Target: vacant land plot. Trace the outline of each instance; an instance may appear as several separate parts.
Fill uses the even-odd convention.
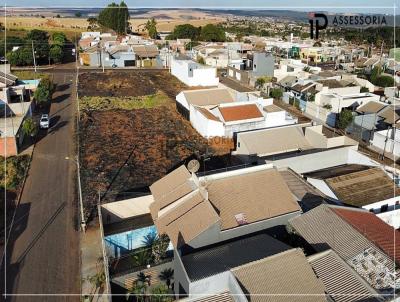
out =
[[[158,91],[161,91],[172,99],[182,90],[187,88],[186,86],[174,77],[169,74],[167,70],[137,70],[133,71],[110,71],[95,73],[91,72],[81,74],[79,78],[79,96],[86,96],[129,97],[145,96],[154,94]]]
[[[176,110],[174,98],[181,90],[188,89],[165,71],[136,71],[82,74],[80,80],[80,107],[82,111],[80,127],[80,150],[82,170],[83,194],[88,208],[97,202],[98,191],[102,194],[102,203],[128,196],[120,192],[143,192],[148,190],[148,186],[179,165],[187,162],[193,158],[201,159],[205,157],[211,158],[206,162],[206,169],[214,169],[235,164],[229,156],[229,152],[233,145],[231,140],[219,139],[208,141],[199,135],[192,127],[189,122],[181,117]],[[128,95],[123,97],[119,87]]]

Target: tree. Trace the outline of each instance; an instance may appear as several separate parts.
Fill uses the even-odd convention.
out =
[[[102,272],[97,272],[95,275],[91,276],[88,277],[87,280],[88,281],[94,286],[94,288],[93,292],[96,292],[96,290],[102,288],[106,280],[105,274],[104,271],[100,271]]]
[[[164,258],[166,254],[169,244],[170,241],[167,235],[163,234],[160,234],[157,239],[152,246],[152,255],[156,264],[160,262],[162,258]]]
[[[168,289],[170,288],[171,284],[171,282],[174,278],[174,270],[170,268],[167,268],[160,272],[159,276],[158,276],[160,280],[164,281],[166,284]]]
[[[261,77],[257,79],[255,83],[255,88],[258,89],[262,89],[264,86],[266,82],[265,78],[263,77]]]
[[[145,235],[142,240],[142,243],[147,247],[151,246],[156,242],[157,238],[157,234],[156,232],[152,232]]]
[[[379,76],[375,81],[374,84],[381,87],[390,87],[395,86],[394,78],[390,76],[382,75],[383,76]]]
[[[34,98],[39,106],[43,105],[50,101],[54,88],[53,83],[49,80],[51,79],[44,77],[46,78],[42,78],[39,84],[34,93]]]
[[[203,57],[199,56],[197,56],[197,63],[204,65],[206,64],[206,63]]]
[[[37,125],[34,120],[30,117],[29,117],[25,119],[22,125],[22,129],[24,134],[32,137],[36,135],[37,131]]]
[[[190,50],[195,47],[199,45],[200,45],[200,43],[196,41],[192,41],[185,44],[185,50]]]
[[[137,279],[136,281],[141,283],[142,284],[148,284],[146,285],[150,286],[151,278],[151,276],[149,275],[144,274],[144,272],[139,272],[137,275]]]
[[[58,45],[53,45],[50,50],[49,55],[50,58],[53,62],[58,63],[62,61],[63,55],[63,49]]]
[[[124,1],[121,1],[119,5],[114,2],[110,4],[99,13],[97,21],[100,25],[113,30],[117,32],[117,34],[122,34],[126,33],[129,27],[129,23],[128,21],[130,17],[128,8]]]
[[[151,289],[151,294],[152,294],[151,298],[151,302],[169,302],[173,301],[172,295],[171,297],[169,294],[169,290],[164,284],[160,284],[155,287]]]
[[[361,86],[360,92],[362,93],[369,92],[369,89],[368,88],[363,86],[362,88]]]
[[[158,36],[157,29],[157,23],[154,18],[152,18],[146,22],[145,29],[147,30],[149,37],[153,39],[157,39],[157,34]]]
[[[217,26],[213,24],[208,24],[201,28],[201,30],[200,39],[204,41],[215,42],[224,42],[226,39],[225,31],[220,27]]]
[[[89,30],[93,30],[98,28],[98,22],[97,18],[93,17],[89,17],[87,20],[88,24],[89,22],[88,29]]]
[[[49,52],[50,45],[49,44],[49,37],[47,32],[40,30],[38,30],[34,29],[28,33],[25,39],[27,43],[26,47],[30,49],[32,53],[32,51],[31,46],[32,48],[32,41],[35,52],[35,55],[37,59],[42,60],[40,59],[45,59],[47,60]]]
[[[82,17],[82,13],[80,12],[76,12],[75,15],[75,17],[79,18]]]
[[[351,111],[346,109],[343,109],[339,115],[338,124],[338,128],[342,129],[346,129],[349,126],[353,119],[353,115]]]
[[[370,78],[372,83],[375,84],[376,81],[379,76],[380,76],[381,72],[381,68],[378,66],[376,66],[372,69]]]
[[[151,258],[151,256],[147,248],[142,248],[138,250],[133,257],[134,265],[138,266],[142,266],[146,265],[150,262]]]
[[[52,45],[57,45],[61,47],[64,47],[67,39],[65,34],[61,32],[54,32],[52,35]]]
[[[193,41],[195,41],[199,39],[200,32],[200,28],[194,26],[190,24],[184,24],[180,25],[176,25],[171,35],[171,40],[178,39],[190,39]]]
[[[271,89],[270,93],[270,97],[274,98],[275,99],[281,99],[283,95],[283,93],[281,89],[279,88],[274,88],[272,89]]]

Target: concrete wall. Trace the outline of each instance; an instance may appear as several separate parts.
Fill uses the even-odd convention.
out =
[[[396,132],[395,139],[392,138],[394,138],[393,131],[392,129],[385,129],[387,130],[378,131],[373,134],[373,137],[371,141],[370,141],[372,145],[380,149],[381,150],[385,150],[385,152],[390,153],[396,156],[400,156],[400,138],[399,136],[400,132],[398,129]]]
[[[174,250],[174,257],[173,261],[174,273],[174,293],[178,295],[183,293],[179,291],[179,284],[183,287],[187,294],[190,292],[189,285],[190,285],[190,281],[182,262],[181,257],[180,259],[179,251]]]
[[[315,153],[308,154],[302,155],[300,154],[296,156],[288,158],[277,160],[267,160],[266,163],[272,163],[278,168],[283,168],[288,167],[295,171],[296,173],[301,174],[331,167],[348,164],[349,163],[354,163],[363,164],[355,161],[361,160],[360,153],[357,152],[357,146],[348,146],[343,148],[331,149]],[[355,150],[357,154],[353,154],[353,157],[351,157],[351,150]]]
[[[178,60],[172,59],[171,64],[171,74],[178,78],[182,82],[189,86],[217,86],[219,82],[219,79],[216,74],[216,68],[210,67],[201,66],[193,61],[188,61]]]
[[[222,122],[215,121],[208,119],[200,112],[195,108],[191,106],[190,113],[190,121],[193,127],[204,137],[213,137],[217,136],[220,137],[224,136],[225,130],[224,126]]]
[[[274,75],[274,65],[275,61],[273,56],[269,54],[263,53],[254,53],[253,56],[253,74],[258,77],[261,76],[266,76],[273,77]]]

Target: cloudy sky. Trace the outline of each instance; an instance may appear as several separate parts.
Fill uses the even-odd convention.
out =
[[[398,0],[382,0],[378,1],[374,0],[310,0],[306,1],[290,0],[275,1],[267,0],[249,0],[245,1],[241,0],[160,0],[124,0],[130,8],[151,7],[212,8],[250,8],[255,9],[259,8],[270,9],[287,9],[303,11],[308,11],[323,10],[335,12],[382,13],[386,13],[393,14],[393,7],[395,3],[399,6]],[[106,5],[112,1],[112,0],[43,0],[20,0],[14,1],[8,0],[4,0],[7,6],[32,7],[63,7],[86,8],[101,7]],[[400,14],[400,7],[398,7],[396,13]],[[118,0],[113,1],[120,2]]]

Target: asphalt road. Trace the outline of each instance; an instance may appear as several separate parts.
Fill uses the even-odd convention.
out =
[[[57,85],[57,90],[54,95],[50,111],[51,127],[48,131],[41,130],[34,152],[30,170],[22,195],[21,202],[17,209],[8,247],[7,246],[6,268],[7,294],[16,295],[7,297],[7,301],[79,301],[79,296],[66,296],[65,294],[80,294],[78,211],[78,204],[76,190],[76,165],[74,161],[74,116],[76,111],[75,90],[75,75],[73,71],[66,73],[52,72],[54,81]]]

